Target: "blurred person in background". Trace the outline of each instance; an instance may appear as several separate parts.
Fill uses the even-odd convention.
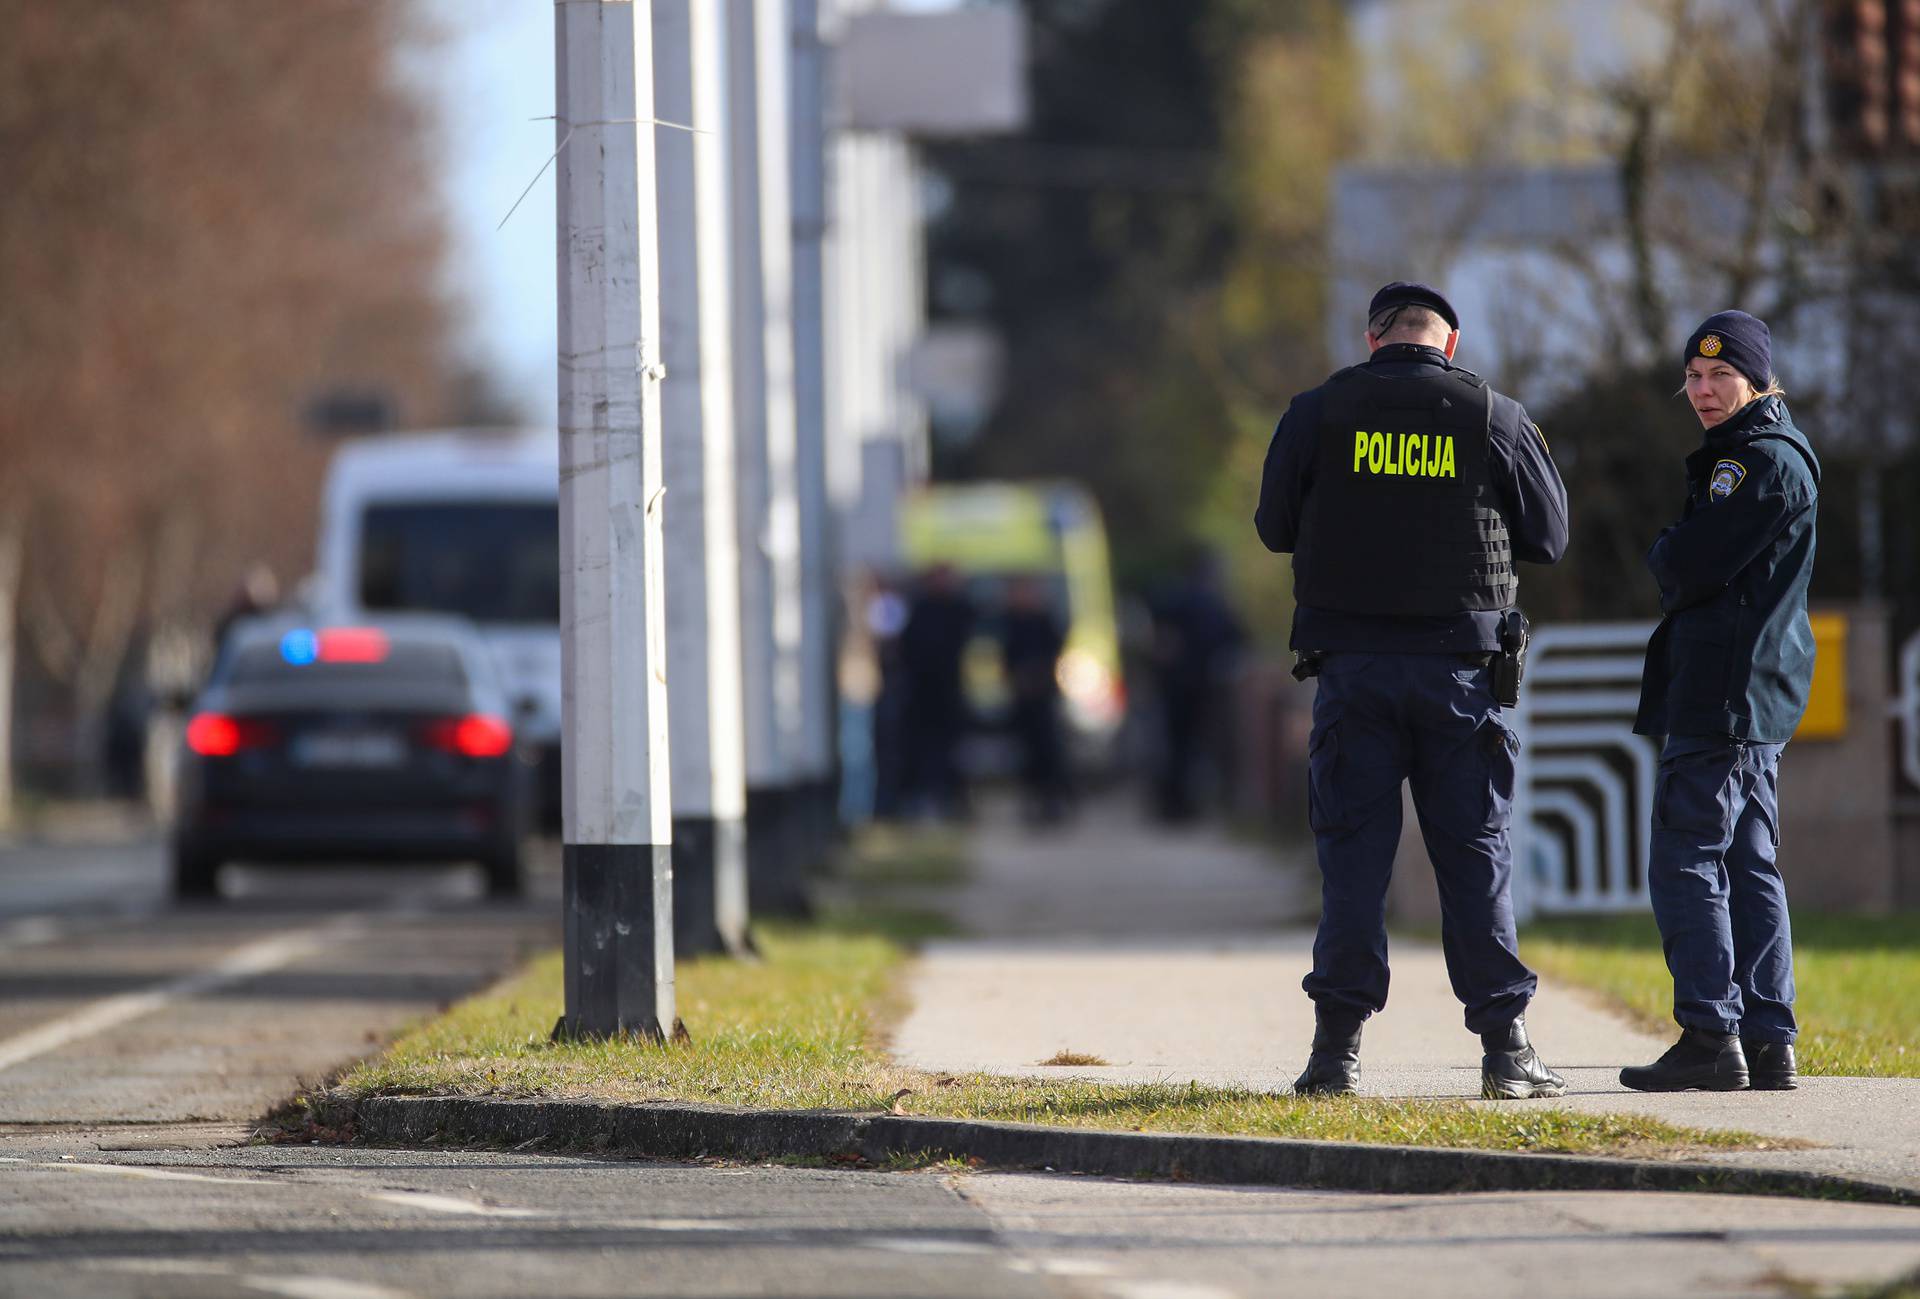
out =
[[[899,659],[905,686],[903,734],[907,776],[903,799],[909,811],[950,819],[965,812],[965,791],[958,763],[958,747],[968,720],[961,670],[962,657],[976,623],[976,613],[953,566],[939,563],[924,574],[910,602],[899,639]]]
[[[1066,636],[1047,603],[1045,590],[1037,578],[1022,575],[1009,582],[1000,631],[1002,658],[1012,698],[1012,724],[1020,749],[1020,780],[1026,817],[1033,824],[1053,824],[1063,819],[1068,811],[1069,788],[1059,712],[1061,695],[1057,671]]]
[[[871,715],[873,785],[872,814],[876,819],[889,820],[899,817],[902,809],[908,686],[902,655],[901,638],[908,618],[908,602],[892,580],[876,575],[865,602],[865,623],[877,677]]]
[[[257,561],[249,565],[216,622],[213,635],[213,650],[216,657],[229,632],[235,624],[247,618],[258,616],[276,608],[280,599],[279,584],[271,568],[263,562]]]
[[[1444,295],[1424,284],[1397,282],[1381,288],[1369,306],[1365,336],[1371,356],[1292,400],[1268,449],[1255,523],[1268,549],[1293,555],[1297,677],[1318,676],[1309,746],[1309,815],[1323,879],[1323,909],[1305,989],[1315,1004],[1316,1030],[1307,1067],[1294,1085],[1297,1094],[1349,1094],[1357,1089],[1362,1025],[1386,1004],[1389,980],[1385,900],[1402,828],[1402,784],[1408,781],[1439,889],[1444,957],[1469,1030],[1482,1037],[1482,1096],[1517,1099],[1564,1094],[1565,1082],[1542,1062],[1528,1040],[1523,1016],[1538,982],[1517,954],[1508,834],[1518,745],[1493,684],[1505,634],[1518,634],[1516,561],[1550,564],[1560,559],[1568,539],[1565,490],[1542,435],[1519,404],[1451,362],[1459,341],[1459,319]]]
[[[1648,885],[1674,987],[1674,1017],[1683,1033],[1653,1065],[1623,1069],[1621,1083],[1642,1091],[1788,1089],[1796,1087],[1793,961],[1788,906],[1776,860],[1779,832],[1777,760],[1805,711],[1813,677],[1814,643],[1807,613],[1820,469],[1806,436],[1795,427],[1772,371],[1769,327],[1748,313],[1727,310],[1704,320],[1685,346],[1685,393],[1706,433],[1685,461],[1687,492],[1679,521],[1663,530],[1646,556],[1665,614],[1648,645],[1635,733],[1666,737],[1656,784]]]
[[[1175,823],[1190,821],[1200,813],[1196,784],[1206,760],[1208,744],[1216,735],[1222,693],[1227,686],[1233,661],[1246,639],[1245,629],[1223,595],[1220,562],[1212,552],[1201,548],[1190,557],[1183,578],[1153,604],[1153,658],[1161,725],[1160,763],[1155,784],[1156,811],[1163,820]]]

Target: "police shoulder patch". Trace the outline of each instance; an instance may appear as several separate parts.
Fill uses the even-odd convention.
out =
[[[1745,466],[1733,459],[1721,459],[1714,466],[1709,478],[1708,487],[1710,496],[1714,499],[1723,499],[1732,494],[1742,484],[1748,472]]]

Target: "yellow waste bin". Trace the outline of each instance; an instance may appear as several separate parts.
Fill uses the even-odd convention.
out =
[[[1845,735],[1848,721],[1846,672],[1848,619],[1841,613],[1814,613],[1809,616],[1816,649],[1815,665],[1807,710],[1793,738],[1797,740],[1837,739]]]

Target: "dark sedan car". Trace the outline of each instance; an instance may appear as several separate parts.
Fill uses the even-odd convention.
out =
[[[180,897],[217,897],[217,872],[224,862],[475,861],[483,867],[490,894],[519,892],[529,781],[487,649],[470,626],[454,618],[408,617],[349,627],[316,626],[272,619],[241,623],[230,634],[188,723],[172,852],[174,893]]]

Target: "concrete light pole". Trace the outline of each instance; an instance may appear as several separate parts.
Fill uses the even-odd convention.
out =
[[[802,724],[801,640],[803,627],[799,511],[797,493],[788,131],[788,36],[782,0],[729,0],[727,40],[735,403],[750,848],[755,909],[803,910],[798,847],[790,830]]]
[[[650,6],[647,0],[557,0],[556,20],[561,615],[563,690],[563,871],[565,1014],[556,1032],[570,1037],[630,1033],[658,1037],[676,1030],[673,956],[671,826],[662,574],[659,293],[654,141]]]
[[[792,67],[790,141],[792,176],[793,306],[796,412],[796,479],[801,555],[802,626],[800,731],[797,770],[804,841],[810,859],[825,854],[836,823],[837,806],[835,737],[838,694],[835,667],[839,599],[827,480],[827,389],[825,253],[828,230],[827,123],[821,0],[790,0]],[[910,221],[918,215],[910,210],[901,217]]]
[[[748,943],[739,541],[735,495],[726,139],[723,134],[725,80],[723,14],[710,0],[653,0],[656,133],[660,211],[662,352],[667,369],[662,398],[667,554],[667,648],[672,700],[672,791],[676,946],[681,955],[720,949],[743,953]]]

